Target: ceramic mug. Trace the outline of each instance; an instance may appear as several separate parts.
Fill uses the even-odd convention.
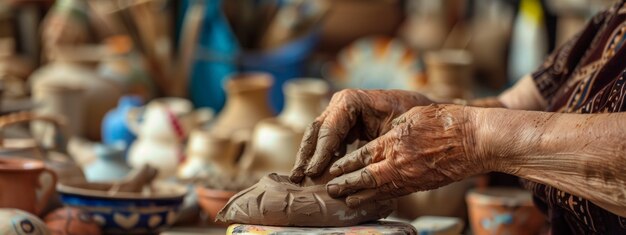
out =
[[[11,208],[20,209],[34,214],[39,215],[46,206],[51,196],[54,194],[57,181],[57,176],[53,171],[45,167],[44,162],[36,160],[29,160],[18,158],[0,158],[0,190],[0,208],[4,207]],[[43,175],[49,175],[50,181],[43,180]],[[42,181],[48,184],[42,185]],[[39,189],[43,192],[38,193]]]

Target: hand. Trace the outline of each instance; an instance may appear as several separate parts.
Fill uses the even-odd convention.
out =
[[[331,175],[338,177],[327,183],[328,193],[334,197],[347,196],[346,203],[351,207],[355,207],[365,202],[376,200],[383,200],[408,194],[418,191],[434,189],[479,173],[486,172],[488,163],[482,159],[480,152],[475,141],[474,115],[476,108],[454,105],[432,105],[424,107],[415,107],[393,121],[393,128],[384,135],[370,142],[361,148],[345,156],[334,163],[330,169]]]
[[[415,106],[432,104],[433,102],[424,96],[415,92],[395,90],[342,90],[334,95],[325,111],[307,129],[298,152],[296,163],[290,177],[291,182],[300,183],[305,175],[311,177],[319,176],[327,167],[334,156],[343,156],[346,146],[356,140],[370,141],[389,131],[393,119]]]

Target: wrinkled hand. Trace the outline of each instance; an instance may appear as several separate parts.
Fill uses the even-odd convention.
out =
[[[475,108],[453,105],[432,105],[423,107],[415,107],[393,121],[393,128],[384,135],[336,161],[330,168],[331,175],[338,177],[327,183],[328,193],[334,197],[347,196],[346,202],[351,208],[366,202],[374,200],[382,200],[405,195],[418,191],[434,189],[476,174],[486,172],[486,163],[481,157],[475,143],[474,119]]]
[[[333,96],[329,105],[323,113],[308,127],[301,144],[297,157],[296,163],[290,177],[291,182],[300,183],[305,175],[311,177],[319,176],[327,167],[333,157],[345,154],[346,146],[356,140],[370,141],[389,131],[393,119],[415,106],[432,104],[433,102],[424,96],[415,92],[395,90],[342,90]]]

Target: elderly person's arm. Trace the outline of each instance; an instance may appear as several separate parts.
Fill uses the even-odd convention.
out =
[[[587,199],[620,216],[626,216],[626,133],[626,113],[608,114],[568,114],[500,109],[479,108],[456,105],[433,105],[424,107],[416,107],[394,120],[394,126],[389,132],[339,160],[330,169],[331,175],[338,176],[326,185],[331,196],[348,196],[345,201],[352,206],[368,201],[400,196],[417,191],[433,189],[478,174],[493,171],[504,172],[545,184]]]

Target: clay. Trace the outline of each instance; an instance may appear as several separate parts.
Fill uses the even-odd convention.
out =
[[[217,214],[217,221],[232,223],[255,224],[277,226],[300,226],[323,227],[349,226],[386,217],[392,212],[396,202],[388,200],[365,204],[357,208],[349,208],[344,200],[331,198],[327,193],[325,185],[302,186],[292,183],[287,176],[271,174],[264,177],[255,185],[237,194],[229,200],[228,204]]]
[[[47,169],[42,161],[20,159],[18,158],[0,158],[0,190],[0,208],[5,207],[18,209],[38,215],[41,214],[48,202],[55,192],[55,187],[57,180],[56,174],[49,169]],[[47,176],[50,180],[42,180]]]
[[[48,214],[45,218],[45,223],[53,235],[101,235],[101,229],[91,215],[79,209],[70,207],[62,207]]]

